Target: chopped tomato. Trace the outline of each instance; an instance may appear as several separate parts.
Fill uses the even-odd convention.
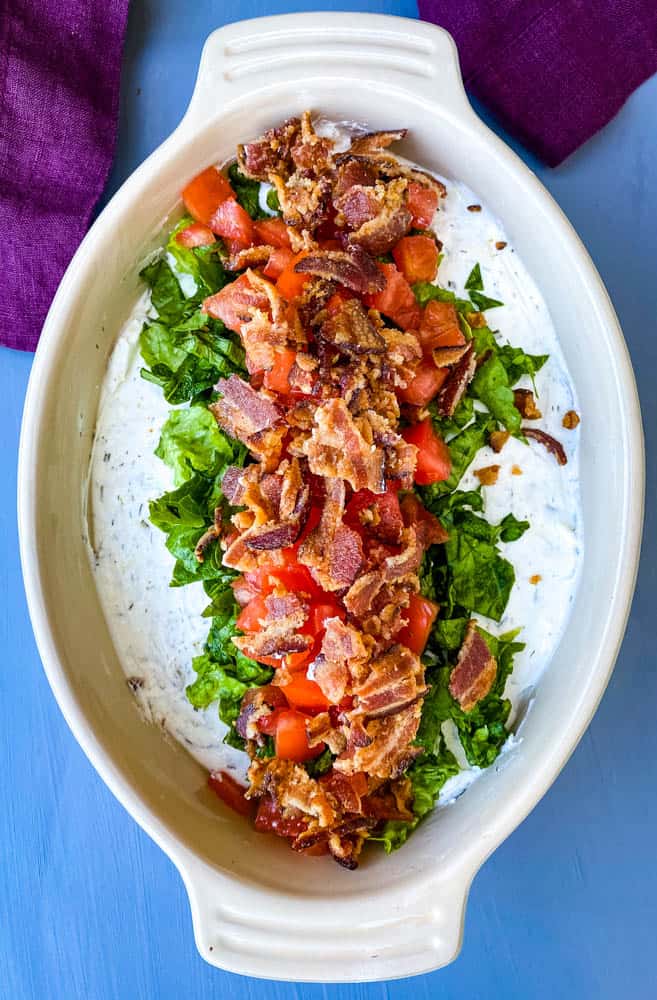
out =
[[[418,334],[422,348],[427,353],[438,347],[454,347],[464,345],[466,341],[459,324],[457,311],[453,303],[432,300],[428,303],[423,312]]]
[[[323,856],[329,853],[328,839],[326,839],[315,843],[308,847],[295,848],[298,852],[300,854],[307,857]]]
[[[284,816],[280,807],[271,795],[266,795],[260,798],[254,826],[257,831],[265,833],[272,833],[284,837],[296,837],[307,829],[308,819],[304,816]]]
[[[392,254],[397,266],[407,280],[411,285],[418,282],[425,281],[431,282],[436,276],[438,266],[439,252],[435,240],[429,236],[419,235],[410,235],[402,238],[392,250]]]
[[[399,499],[396,490],[390,489],[381,494],[375,494],[365,488],[353,494],[346,507],[343,519],[345,524],[362,531],[368,528],[368,522],[361,520],[361,513],[369,508],[375,508],[375,518],[372,524],[372,531],[374,535],[389,536],[393,538],[398,537],[403,525],[400,509]]]
[[[386,287],[380,292],[364,296],[365,304],[377,309],[389,317],[404,330],[417,329],[421,318],[421,311],[409,284],[393,263],[378,263],[378,267],[386,277]]]
[[[404,609],[403,615],[409,623],[396,634],[396,641],[409,648],[417,655],[421,655],[425,648],[434,622],[439,610],[439,606],[421,595],[411,594],[408,608]]]
[[[408,186],[407,206],[413,217],[413,225],[417,228],[425,228],[431,225],[439,200],[437,192],[416,182],[410,182]]]
[[[206,226],[198,222],[194,222],[184,229],[177,233],[175,239],[178,244],[189,249],[201,246],[210,245],[216,242],[213,232]]]
[[[281,759],[291,760],[299,763],[314,758],[323,752],[324,748],[323,743],[311,748],[308,744],[306,725],[307,716],[293,709],[282,711],[278,717],[275,739],[275,755]]]
[[[297,673],[288,684],[281,685],[281,689],[291,707],[312,713],[326,711],[330,704],[319,686],[315,681],[308,678],[302,673]]]
[[[209,167],[196,176],[183,190],[182,198],[188,212],[196,221],[209,225],[213,216],[221,204],[228,199],[235,199],[235,193],[226,177],[215,167]]]
[[[266,265],[263,269],[263,274],[267,277],[276,280],[290,264],[295,258],[294,254],[288,247],[280,247],[273,250]]]
[[[404,526],[408,527],[428,519],[432,522],[435,520],[434,515],[429,512],[414,492],[405,493],[400,505]]]
[[[439,368],[434,364],[432,359],[428,360],[422,359],[413,369],[414,375],[409,379],[405,388],[399,388],[396,393],[401,401],[417,406],[425,406],[433,399],[448,377],[449,369],[443,367]]]
[[[236,620],[236,624],[237,628],[244,632],[257,632],[262,629],[261,620],[268,617],[264,595],[258,595],[251,600],[241,611]]]
[[[221,204],[210,220],[210,228],[218,235],[231,241],[232,249],[245,249],[251,246],[254,240],[253,222],[244,208],[234,199],[229,199]]]
[[[245,789],[225,771],[214,771],[209,774],[208,784],[225,804],[243,816],[250,816],[253,810],[251,802],[245,798]]]
[[[234,281],[226,285],[218,292],[203,301],[202,311],[214,318],[222,320],[228,329],[238,332],[243,323],[244,315],[248,316],[251,309],[255,308],[265,311],[269,309],[269,298],[265,293],[255,289],[251,285],[248,274],[243,274]]]
[[[288,653],[284,658],[284,662],[287,669],[292,672],[306,671],[309,664],[314,659],[318,651],[317,643],[314,643],[305,650],[293,653]]]
[[[321,510],[317,507],[311,507],[306,523],[297,541],[294,546],[295,552],[299,550],[298,549],[303,542],[318,525],[321,518]],[[312,496],[313,482],[311,478],[311,494]]]
[[[312,604],[309,613],[307,627],[307,631],[315,637],[321,637],[325,630],[325,623],[329,618],[337,617],[344,621],[346,617],[344,609],[335,601],[328,596],[324,596]]]
[[[290,241],[287,227],[281,218],[271,218],[255,221],[253,225],[256,241],[260,244],[268,245],[279,248],[290,248]]]
[[[296,558],[296,552],[289,549],[281,549],[278,554],[282,557],[282,562],[261,566],[255,571],[245,574],[246,582],[255,590],[266,596],[271,593],[278,584],[284,586],[288,591],[307,594],[312,597],[321,594],[321,590],[313,579],[307,567],[299,563]]]
[[[289,301],[291,301],[299,295],[306,284],[311,278],[310,274],[297,273],[294,269],[294,265],[307,256],[307,251],[302,251],[296,254],[281,274],[277,280],[277,288],[281,295]]]
[[[415,482],[419,485],[427,485],[448,479],[451,471],[451,459],[448,446],[435,432],[430,417],[425,420],[403,429],[401,433],[406,442],[417,446],[418,450],[415,478]]]
[[[264,385],[266,389],[284,395],[288,395],[290,391],[289,374],[296,361],[296,351],[286,348],[277,351],[275,364],[271,369],[265,372],[264,377]]]

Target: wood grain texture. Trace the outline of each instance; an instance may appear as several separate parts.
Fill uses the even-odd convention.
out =
[[[593,723],[561,777],[519,830],[495,853],[475,880],[468,908],[464,949],[457,963],[442,972],[416,979],[368,986],[300,986],[243,979],[211,969],[195,954],[187,899],[175,869],[112,798],[72,738],[51,695],[36,653],[21,584],[15,525],[15,461],[22,404],[31,358],[0,350],[0,642],[4,654],[0,683],[0,997],[58,1000],[210,1000],[228,997],[240,1000],[538,1000],[550,997],[647,1000],[657,995],[653,948],[657,918],[657,866],[654,859],[657,770],[657,651],[655,623],[657,600],[657,518],[655,513],[657,433],[657,277],[657,77],[641,87],[612,124],[555,172],[542,168],[518,150],[555,195],[593,255],[618,310],[636,368],[643,403],[648,455],[648,513],[639,586],[627,635],[612,682]],[[223,20],[299,8],[291,3],[234,2],[229,9],[207,0],[188,5],[171,0],[134,0],[129,27],[118,152],[108,194],[169,133],[182,115],[192,88],[202,40]],[[413,2],[371,2],[338,6],[414,15]],[[303,8],[332,6],[319,0]]]

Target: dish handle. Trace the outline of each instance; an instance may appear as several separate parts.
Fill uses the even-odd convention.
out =
[[[348,982],[381,980],[424,973],[445,966],[457,958],[461,945],[465,910],[472,872],[437,873],[428,871],[419,879],[410,879],[403,889],[395,885],[387,892],[362,893],[356,898],[331,890],[333,863],[325,859],[309,862],[326,865],[328,893],[322,899],[238,880],[203,862],[194,855],[173,857],[184,882],[190,902],[195,942],[200,955],[212,965],[232,972],[271,979],[323,982]]]
[[[194,92],[180,128],[196,130],[246,95],[251,97],[280,86],[334,78],[374,85],[378,82],[397,87],[461,115],[472,112],[464,90],[455,43],[445,30],[432,24],[405,18],[381,15],[323,12],[284,15],[246,20],[220,28],[211,34],[204,45]]]

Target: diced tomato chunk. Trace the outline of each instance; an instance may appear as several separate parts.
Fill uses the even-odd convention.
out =
[[[307,251],[302,251],[296,254],[286,267],[277,280],[277,288],[281,295],[289,301],[291,301],[301,294],[307,282],[311,279],[311,275],[296,272],[294,269],[295,264],[307,256]]]
[[[420,422],[403,429],[401,433],[406,442],[415,445],[418,449],[417,461],[415,475],[415,482],[419,485],[427,485],[448,479],[451,471],[451,459],[448,446],[435,432],[430,417]]]
[[[231,241],[233,248],[246,249],[254,243],[254,235],[253,222],[244,208],[234,199],[229,199],[222,203],[212,217],[209,224],[214,233]]]
[[[196,247],[210,245],[216,242],[213,232],[206,226],[198,222],[194,222],[176,234],[175,240],[178,244],[188,249]]]
[[[289,394],[290,390],[289,376],[292,368],[296,360],[296,351],[286,348],[276,351],[276,360],[274,366],[264,374],[264,385],[266,389],[284,395]]]
[[[422,348],[427,353],[437,347],[452,347],[464,345],[466,341],[459,324],[457,311],[453,303],[431,300],[425,307],[420,324],[418,334]]]
[[[425,648],[434,622],[439,610],[439,605],[418,594],[411,594],[408,608],[404,609],[403,614],[408,623],[396,635],[396,641],[409,648],[417,655],[421,655]]]
[[[266,265],[262,270],[265,276],[274,280],[278,279],[283,272],[295,258],[294,252],[286,247],[280,247],[273,250]]]
[[[281,689],[291,707],[311,713],[326,711],[330,704],[319,686],[315,681],[308,678],[302,673],[297,673],[288,684],[281,685]]]
[[[284,816],[280,808],[271,795],[266,795],[260,798],[254,826],[257,831],[265,833],[272,833],[284,837],[296,837],[307,829],[308,819],[304,816],[290,817]]]
[[[208,784],[225,804],[238,813],[244,816],[250,816],[253,811],[252,803],[244,797],[246,789],[233,779],[231,775],[224,771],[214,771],[209,774]]]
[[[369,522],[361,519],[361,513],[369,508],[374,508],[375,518],[371,525],[372,534],[391,540],[397,538],[403,527],[399,500],[396,490],[390,489],[381,494],[375,494],[368,490],[364,489],[353,494],[346,507],[343,519],[346,524],[360,531],[368,530]]]
[[[344,622],[346,616],[345,609],[327,595],[322,595],[322,597],[312,604],[309,613],[307,628],[308,633],[318,638],[322,637],[325,630],[327,619],[337,617]]]
[[[405,330],[416,329],[419,325],[421,317],[421,311],[409,284],[393,263],[378,263],[378,267],[386,277],[386,287],[380,292],[364,296],[364,300],[367,305],[376,309],[388,316],[400,327]]]
[[[402,238],[392,250],[392,254],[397,266],[410,285],[423,281],[431,282],[436,276],[438,266],[439,252],[435,240],[429,236],[419,235],[410,235]]]
[[[244,632],[256,633],[262,630],[261,619],[266,619],[268,616],[267,609],[265,605],[265,597],[262,595],[258,595],[251,600],[241,611],[236,620],[236,627]]]
[[[271,218],[270,219],[256,220],[253,224],[255,238],[258,244],[268,245],[279,248],[290,248],[290,240],[287,227],[281,218]]]
[[[226,285],[218,292],[204,300],[202,307],[202,311],[216,319],[222,320],[228,329],[239,332],[242,324],[244,315],[249,315],[249,310],[256,308],[266,312],[270,308],[269,298],[264,292],[254,289],[251,285],[248,274],[243,274],[234,281]]]
[[[282,711],[278,717],[275,739],[275,746],[276,756],[280,758],[300,762],[314,758],[324,751],[324,743],[314,747],[309,747],[306,726],[307,716],[293,709]]]
[[[198,222],[209,225],[213,216],[221,204],[228,199],[235,199],[235,194],[228,180],[216,167],[212,166],[203,171],[187,184],[182,193],[182,198],[188,213]]]
[[[417,228],[426,228],[430,226],[437,208],[439,199],[437,192],[413,181],[408,184],[407,206],[413,217],[413,225]]]
[[[400,400],[409,404],[417,406],[425,406],[433,399],[448,377],[449,369],[444,367],[440,368],[435,365],[432,359],[423,359],[413,368],[414,374],[409,380],[405,388],[398,388],[397,393]]]

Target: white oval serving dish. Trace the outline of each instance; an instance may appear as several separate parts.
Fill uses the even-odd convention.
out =
[[[190,897],[197,948],[210,963],[240,973],[271,978],[319,981],[353,981],[394,978],[432,970],[453,960],[459,951],[468,885],[485,859],[530,811],[558,774],[586,728],[608,681],[625,627],[636,575],[643,506],[643,443],[637,394],[625,343],[604,286],[574,230],[533,174],[474,114],[464,93],[454,43],[444,30],[416,21],[367,14],[309,13],[241,22],[214,32],[206,43],[192,100],[181,125],[124,184],[95,223],[70,264],[50,310],[35,359],[26,400],[19,461],[19,521],[23,569],[32,622],[49,682],[73,733],[111,790],[178,867]],[[463,179],[498,216],[546,299],[575,383],[582,415],[580,459],[585,548],[581,582],[567,630],[541,681],[520,742],[451,806],[426,821],[402,850],[390,856],[371,850],[360,870],[349,874],[327,859],[301,859],[275,838],[259,835],[207,790],[205,772],[182,748],[142,721],[127,685],[100,608],[86,552],[85,484],[101,382],[113,343],[138,294],[138,262],[156,244],[162,221],[177,204],[182,183],[210,163],[231,157],[237,144],[307,107],[334,119],[362,119],[374,129],[405,126],[411,130],[404,154],[444,175]]]

